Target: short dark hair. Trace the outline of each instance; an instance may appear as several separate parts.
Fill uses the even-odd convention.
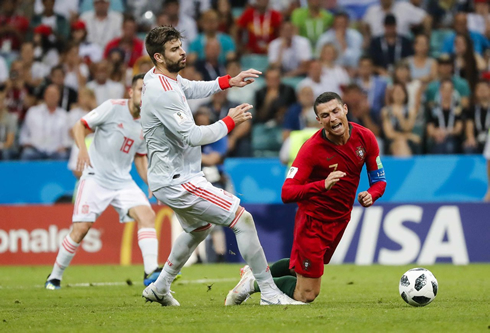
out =
[[[145,39],[145,46],[148,53],[154,65],[157,64],[154,56],[157,52],[163,54],[165,50],[165,44],[170,41],[183,39],[182,34],[178,30],[171,26],[159,26],[151,29]]]
[[[53,73],[59,70],[60,71],[65,75],[66,73],[64,68],[63,65],[59,64],[60,65],[57,65],[51,68],[50,73],[50,75],[53,75]]]
[[[316,115],[318,115],[317,110],[317,105],[327,103],[334,99],[338,101],[342,106],[344,103],[342,99],[337,93],[333,92],[324,92],[317,97],[314,103],[314,111]]]
[[[131,86],[134,87],[134,86],[137,82],[138,80],[143,79],[144,79],[144,77],[146,73],[142,73],[138,74],[134,76],[133,75],[132,82]]]

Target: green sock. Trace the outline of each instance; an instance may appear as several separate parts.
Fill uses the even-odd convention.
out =
[[[273,279],[278,288],[284,293],[290,297],[293,298],[296,285],[297,278],[293,276],[282,276],[284,277],[279,277]],[[260,292],[260,290],[256,281],[254,281],[254,292]]]
[[[292,276],[291,272],[289,268],[290,260],[289,258],[283,258],[285,259],[281,259],[270,266],[270,270],[271,274],[273,277]]]

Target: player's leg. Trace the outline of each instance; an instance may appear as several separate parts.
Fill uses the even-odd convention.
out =
[[[143,282],[145,286],[156,280],[161,271],[158,265],[158,241],[155,226],[155,214],[146,196],[136,183],[132,182],[122,189],[118,191],[111,204],[119,214],[121,223],[128,222],[135,220],[138,226],[138,242],[142,255],[144,267]]]
[[[148,285],[156,280],[161,271],[161,270],[158,266],[158,241],[155,226],[155,213],[149,206],[141,205],[130,209],[128,215],[132,218],[137,221],[138,227],[138,244],[142,254],[145,274],[144,279],[144,284]]]
[[[63,274],[66,269],[75,255],[80,244],[88,232],[98,216],[106,209],[114,194],[114,192],[99,186],[93,178],[87,178],[80,181],[75,202],[74,210],[72,219],[73,223],[71,231],[64,239],[61,245],[51,273],[49,274],[45,285],[46,289],[59,289]]]
[[[297,274],[297,279],[293,297],[295,299],[307,303],[313,302],[320,293],[321,283],[321,277],[316,278],[312,278],[304,276]]]
[[[180,306],[179,302],[174,299],[170,292],[170,287],[173,281],[196,248],[210,233],[212,225],[208,224],[205,226],[197,229],[191,232],[184,232],[175,240],[170,254],[157,280],[149,285],[143,292],[143,297],[148,301],[157,302],[165,306]]]

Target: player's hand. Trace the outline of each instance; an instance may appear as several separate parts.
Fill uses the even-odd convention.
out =
[[[372,197],[370,193],[366,191],[365,191],[358,193],[358,200],[360,204],[364,207],[368,207],[372,205],[373,203]]]
[[[253,107],[254,106],[247,103],[243,103],[236,107],[229,110],[228,116],[230,116],[234,121],[236,126],[252,118],[252,114],[249,112]]]
[[[328,190],[330,190],[340,179],[346,175],[346,173],[341,171],[333,171],[335,172],[331,172],[325,180],[325,188]]]
[[[254,69],[249,69],[245,71],[243,71],[236,76],[230,79],[229,83],[231,87],[243,87],[256,81],[252,78],[258,78],[260,73],[261,74],[263,73],[259,71]]]
[[[88,151],[85,149],[80,151],[78,155],[77,166],[77,171],[81,172],[88,166],[92,167],[89,155],[88,156]]]

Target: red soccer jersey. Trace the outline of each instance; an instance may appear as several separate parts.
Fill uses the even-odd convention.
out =
[[[293,163],[282,189],[282,199],[284,203],[297,202],[299,207],[299,211],[312,217],[317,220],[327,222],[334,222],[349,221],[357,190],[363,165],[366,163],[368,173],[373,172],[377,175],[368,191],[372,196],[373,202],[383,194],[386,186],[384,179],[384,171],[378,158],[379,150],[375,136],[371,131],[364,127],[355,123],[349,123],[350,137],[345,145],[336,145],[327,139],[323,129],[318,131],[303,145]],[[328,192],[325,188],[325,180],[332,171],[342,171],[346,173]]]

